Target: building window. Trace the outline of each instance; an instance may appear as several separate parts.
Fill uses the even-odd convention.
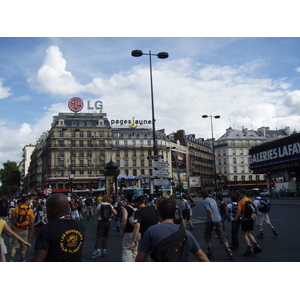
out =
[[[144,164],[144,160],[142,158],[141,162],[141,166],[144,167],[145,165]]]
[[[124,160],[124,167],[128,167],[128,160]]]
[[[233,157],[233,164],[236,164],[236,159],[237,158]]]
[[[133,176],[137,176],[137,170],[135,168],[133,171]]]
[[[80,147],[84,147],[84,142],[83,141],[79,141],[79,145]]]

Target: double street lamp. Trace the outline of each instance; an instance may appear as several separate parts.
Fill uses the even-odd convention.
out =
[[[215,155],[214,142],[213,125],[212,119],[215,118],[215,119],[219,119],[221,117],[218,115],[213,116],[211,115],[202,115],[202,118],[208,118],[208,116],[211,120],[211,125],[212,141],[212,156],[213,172],[213,176],[216,189],[217,187],[217,183],[216,172]]]
[[[150,50],[149,49],[149,53],[144,53],[140,50],[133,50],[130,54],[134,57],[139,57],[143,55],[147,55],[149,56],[150,70],[150,78],[151,96],[152,116],[152,122],[153,142],[153,149],[154,155],[157,155],[158,154],[156,142],[155,125],[154,103],[153,90],[152,70],[152,65],[151,56],[156,56],[161,59],[164,59],[169,57],[169,56],[167,52],[161,52],[157,54],[152,54]]]

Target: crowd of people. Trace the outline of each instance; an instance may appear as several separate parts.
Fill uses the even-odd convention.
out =
[[[278,234],[270,220],[268,213],[270,205],[256,193],[254,202],[249,199],[245,190],[240,190],[238,194],[232,194],[230,203],[226,203],[221,195],[217,195],[216,199],[210,196],[208,190],[203,189],[200,194],[203,200],[203,208],[207,215],[204,230],[204,241],[207,247],[206,253],[196,240],[192,233],[194,229],[192,214],[192,209],[195,203],[188,195],[183,194],[178,205],[174,196],[169,193],[152,198],[143,194],[135,194],[129,199],[123,196],[114,196],[102,195],[96,198],[91,196],[82,197],[60,194],[53,194],[47,198],[27,197],[20,199],[9,199],[3,195],[0,200],[0,262],[6,262],[5,255],[9,254],[9,262],[14,262],[18,248],[22,262],[26,262],[26,256],[27,248],[32,246],[28,241],[28,237],[35,236],[34,254],[33,262],[40,262],[81,261],[85,235],[85,226],[83,220],[88,221],[97,217],[94,249],[91,249],[91,260],[106,256],[111,224],[115,221],[115,227],[122,242],[122,262],[161,261],[189,261],[190,252],[201,262],[206,262],[214,260],[213,235],[217,236],[230,260],[234,258],[233,252],[238,250],[240,246],[238,234],[241,227],[242,236],[246,249],[243,256],[252,256],[263,251],[256,240],[264,236],[262,224],[267,223],[276,237]],[[227,237],[225,231],[226,219],[231,223],[231,242]],[[10,252],[2,237],[3,232],[11,237]],[[255,219],[259,232],[257,239],[250,233],[254,230]],[[249,211],[252,202],[253,213],[249,215]]]

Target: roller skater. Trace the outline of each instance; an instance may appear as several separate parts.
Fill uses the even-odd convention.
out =
[[[248,246],[246,251],[244,251],[243,256],[246,257],[253,257],[254,256],[254,252],[252,248],[252,246]]]
[[[244,241],[248,249],[244,252],[244,256],[248,256],[253,257],[255,253],[256,254],[262,252],[262,250],[257,243],[257,242],[251,232],[254,228],[254,224],[255,216],[250,206],[252,206],[251,203],[254,204],[253,203],[250,199],[246,197],[246,190],[242,189],[241,191],[240,189],[240,196],[241,200],[238,204],[238,208],[236,213],[235,220],[236,222],[240,216],[242,216],[241,227]],[[253,244],[253,249],[251,245],[251,244]]]
[[[207,214],[206,222],[204,232],[204,236],[208,249],[208,256],[212,261],[214,258],[214,253],[212,247],[212,242],[211,240],[213,231],[215,232],[219,239],[220,244],[223,244],[226,252],[230,259],[234,259],[229,245],[224,232],[222,226],[221,218],[216,201],[212,198],[208,198],[208,191],[204,189],[201,192],[201,196],[203,200],[203,205],[205,210]]]
[[[207,256],[209,260],[214,260],[215,256],[214,258],[214,250],[212,248],[208,248],[208,251]]]

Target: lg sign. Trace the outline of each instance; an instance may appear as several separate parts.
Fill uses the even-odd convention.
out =
[[[74,97],[69,100],[68,105],[69,109],[74,112],[78,112],[82,110],[84,106],[84,105],[83,101],[79,98],[78,97]]]
[[[80,112],[83,108],[84,107],[84,103],[81,99],[77,97],[74,97],[70,99],[68,103],[68,106],[70,110],[76,113],[76,112]],[[93,109],[102,111],[103,107],[103,105],[102,101],[95,101],[94,106],[91,106],[91,105],[90,101],[87,101],[88,106],[88,110]]]

